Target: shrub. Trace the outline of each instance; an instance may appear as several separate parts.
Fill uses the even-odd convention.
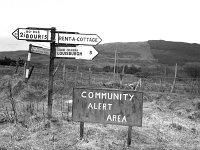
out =
[[[129,67],[126,65],[124,67],[124,73],[127,74],[134,74],[138,72],[141,72],[141,68],[139,68],[133,65]],[[105,66],[104,68],[103,66],[103,71],[106,72],[113,72],[114,71],[114,67],[110,66]],[[123,70],[123,66],[116,66],[115,70],[116,69],[115,71],[118,73],[121,73]]]
[[[134,74],[140,72],[141,72],[141,68],[136,67],[136,66],[133,65],[130,67],[125,66],[124,71],[126,74]]]
[[[194,63],[188,63],[184,65],[184,71],[192,78],[200,78],[200,63],[196,62],[192,62]]]

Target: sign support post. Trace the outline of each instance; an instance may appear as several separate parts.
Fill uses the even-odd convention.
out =
[[[84,122],[81,121],[80,124],[80,140],[84,139],[83,138],[84,132]]]
[[[48,119],[52,118],[52,110],[53,98],[52,100],[53,94],[53,78],[54,68],[54,64],[55,48],[55,34],[56,28],[52,27],[54,28],[51,28],[51,38],[52,42],[50,44],[50,59],[49,70],[49,74],[48,89]]]
[[[131,138],[132,126],[129,126],[128,129],[128,133],[127,144],[128,148],[131,144]]]
[[[25,74],[25,83],[27,83],[29,78],[29,74],[30,70],[28,69],[30,69],[30,65],[31,53],[32,44],[29,44],[29,50],[28,54],[27,63]]]

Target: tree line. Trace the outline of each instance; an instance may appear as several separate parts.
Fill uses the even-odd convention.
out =
[[[4,57],[3,59],[0,59],[0,65],[9,66],[18,66],[16,65],[20,66],[24,66],[25,61],[19,57],[18,60],[12,59],[8,57]]]
[[[90,67],[93,72],[114,72],[115,69],[115,73],[133,74],[135,74],[141,76],[147,77],[152,74],[150,73],[152,72],[145,72],[139,67],[134,66],[136,65],[127,66],[129,65],[121,66],[115,66],[117,67],[107,65],[107,66],[102,67],[90,66],[92,67],[87,66],[81,67],[81,70],[89,70]],[[191,63],[187,63],[181,67],[183,67],[183,70],[189,77],[194,78],[200,78],[200,63],[198,62],[189,62]],[[5,58],[0,59],[0,65],[9,66],[18,66],[23,67],[25,63],[25,61],[19,57],[18,60],[13,59],[8,57],[3,57]],[[43,66],[41,63],[35,62],[33,63],[32,61],[32,65],[39,68]],[[68,65],[66,65],[67,68],[73,70],[77,69],[76,68],[76,66]]]

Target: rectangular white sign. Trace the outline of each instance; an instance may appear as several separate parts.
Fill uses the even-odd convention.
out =
[[[98,35],[94,34],[77,34],[61,33],[56,33],[56,43],[70,44],[85,45],[91,45],[93,46],[98,44],[101,42],[101,38]]]
[[[50,55],[50,49],[41,47],[35,46],[32,45],[31,50],[32,53],[44,54],[45,55]]]
[[[99,53],[93,48],[95,47],[89,46],[77,46],[75,47],[56,47],[56,57],[63,58],[69,58],[80,59],[91,60]]]
[[[23,28],[19,28],[17,29],[12,33],[15,38],[19,40],[23,40],[38,41],[50,41],[51,39],[51,34],[50,30],[38,29],[29,29]]]

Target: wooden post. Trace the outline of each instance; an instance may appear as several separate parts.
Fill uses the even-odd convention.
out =
[[[27,61],[26,69],[25,73],[26,71],[25,76],[25,83],[27,83],[28,82],[29,72],[30,65],[31,53],[32,44],[29,44],[29,49]]]
[[[44,99],[43,102],[43,113],[44,123],[45,121],[45,111],[44,108],[45,110],[44,105]]]
[[[177,74],[177,64],[176,62],[175,69],[175,74],[172,87],[171,89],[171,93],[172,93],[175,85]]]
[[[48,89],[48,119],[52,118],[52,110],[53,98],[52,100],[53,94],[53,78],[54,68],[54,64],[55,48],[55,34],[56,28],[51,28],[51,38],[52,42],[50,44],[50,58],[49,73]]]
[[[60,65],[60,61],[57,66],[56,67],[56,68],[53,73],[53,76],[55,76],[56,72],[57,72]]]
[[[62,94],[61,105],[61,118],[63,118],[63,96]]]
[[[83,138],[84,130],[84,122],[80,122],[80,140],[84,139]]]
[[[84,122],[80,122],[80,140],[82,140],[84,135]],[[90,76],[89,75],[89,80],[90,80]],[[89,82],[89,87],[90,85],[90,81]]]
[[[77,82],[78,70],[79,67],[77,66],[75,77],[75,88],[77,86]]]
[[[113,76],[113,80],[115,80],[115,76],[116,68],[116,51],[115,49],[115,54],[114,65],[114,69]]]
[[[128,148],[131,144],[131,138],[132,126],[129,126],[128,129],[128,133],[127,144]]]
[[[91,83],[91,66],[89,69],[89,83],[88,81],[90,87]]]
[[[120,76],[120,85],[121,89],[123,87],[123,83],[122,80],[123,82],[124,70],[124,65],[121,73]]]
[[[61,102],[61,114],[63,119],[63,109],[64,111],[63,107],[64,109],[63,104],[63,96],[66,92],[65,88],[66,90],[66,79],[65,75],[66,77],[65,69],[65,65],[63,62],[63,78],[62,76],[63,82],[64,84],[62,97]]]
[[[66,70],[65,72],[66,68],[65,64],[63,64],[63,79],[64,83],[66,79],[65,80],[66,74]]]
[[[30,79],[32,72],[34,68],[34,66],[32,66],[29,73],[27,81]]]
[[[24,67],[23,74],[23,78],[25,78],[26,72],[26,62],[24,62]]]
[[[165,65],[164,78],[164,83],[166,83],[167,73],[167,66]]]
[[[19,72],[18,71],[19,66],[19,62],[17,60],[16,64],[16,68],[15,73]]]

